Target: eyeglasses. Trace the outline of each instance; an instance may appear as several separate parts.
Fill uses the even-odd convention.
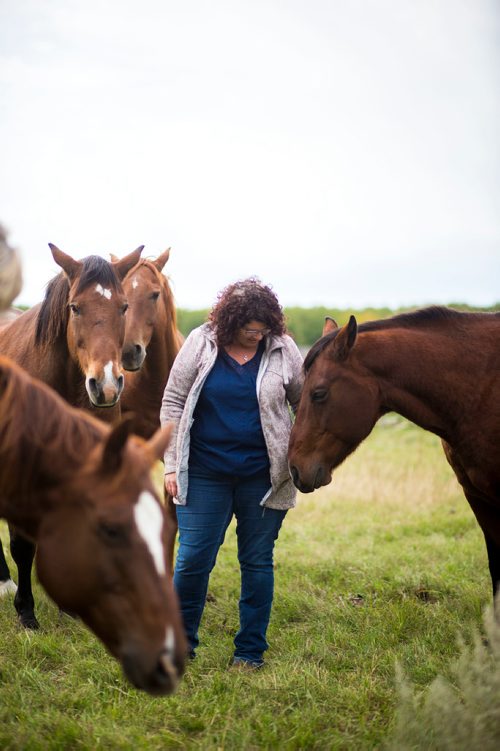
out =
[[[263,329],[251,329],[243,328],[243,332],[247,335],[253,336],[260,335],[265,336],[269,334],[271,330],[271,329],[267,328]]]

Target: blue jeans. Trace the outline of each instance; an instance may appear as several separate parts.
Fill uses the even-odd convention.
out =
[[[238,557],[241,571],[241,591],[239,603],[240,628],[234,639],[235,649],[234,656],[243,660],[260,663],[264,652],[268,647],[266,633],[270,617],[274,586],[273,549],[286,511],[262,508],[260,502],[270,487],[269,472],[245,478],[212,474],[198,469],[189,472],[187,506],[176,506],[179,529],[179,547],[175,566],[174,583],[179,597],[183,620],[190,648],[193,654],[199,642],[198,629],[204,609],[210,574],[215,564],[218,551],[224,540],[226,530],[234,514],[237,520]]]

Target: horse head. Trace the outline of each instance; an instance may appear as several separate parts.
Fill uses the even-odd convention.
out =
[[[170,572],[166,562],[165,549],[171,532],[168,519],[150,478],[151,465],[162,456],[170,437],[171,427],[161,429],[147,442],[134,436],[128,436],[129,424],[127,420],[105,434],[79,469],[71,474],[67,482],[53,489],[48,510],[43,514],[37,536],[37,567],[40,582],[59,606],[77,614],[103,642],[112,655],[119,660],[127,677],[136,687],[155,695],[172,692],[184,670],[186,644]]]
[[[124,378],[121,368],[122,353],[125,331],[125,315],[128,305],[121,283],[129,270],[138,262],[143,246],[112,264],[97,256],[91,256],[79,262],[50,243],[51,250],[55,261],[62,269],[69,285],[64,287],[68,312],[66,336],[69,353],[85,376],[85,385],[91,403],[96,407],[112,407],[118,400],[124,385]],[[49,284],[49,292],[55,293],[56,289],[51,289]],[[55,283],[61,286],[56,277]]]
[[[172,294],[166,277],[162,274],[162,270],[169,258],[170,248],[153,260],[141,259],[137,265],[132,268],[124,279],[123,286],[129,305],[126,323],[125,340],[123,348],[122,363],[125,370],[130,371],[136,371],[140,369],[145,360],[147,348],[155,332],[155,327],[165,329],[168,325],[175,327],[175,311]]]
[[[291,432],[288,457],[290,470],[294,483],[300,491],[307,493],[331,482],[331,472],[352,452],[371,431],[380,414],[380,401],[378,387],[368,373],[358,362],[356,357],[357,321],[352,315],[345,327],[339,328],[333,319],[327,317],[323,332],[323,336],[311,349],[304,362],[305,380],[295,422]]]

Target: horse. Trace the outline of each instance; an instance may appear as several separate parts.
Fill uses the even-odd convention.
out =
[[[322,336],[311,348],[304,361],[305,382],[289,444],[289,466],[294,483],[301,492],[308,493],[331,482],[331,472],[347,458],[370,433],[381,415],[393,411],[440,437],[446,458],[454,471],[485,538],[494,596],[500,585],[500,377],[500,313],[466,313],[443,307],[431,307],[358,326],[354,316],[340,329],[332,319],[327,319]]]
[[[8,243],[6,230],[0,224],[0,326],[5,325],[18,316],[22,312],[9,307],[21,290],[22,282],[21,266],[18,254]],[[4,555],[2,546],[0,541],[0,597],[10,592],[16,592],[17,588],[11,579],[10,574]]]
[[[156,493],[150,474],[152,464],[162,456],[170,437],[170,427],[160,430],[148,441],[130,435],[130,420],[112,428],[80,410],[71,407],[48,387],[32,378],[8,358],[0,357],[0,514],[36,545],[36,561],[39,580],[51,598],[62,608],[76,613],[121,664],[125,674],[134,686],[157,696],[173,691],[184,669],[186,645],[177,602],[166,560],[165,546],[170,522]]]
[[[174,360],[183,342],[183,337],[177,328],[176,311],[173,295],[168,280],[162,272],[170,254],[169,248],[153,260],[141,258],[124,278],[123,286],[129,305],[126,322],[122,362],[127,371],[125,375],[125,385],[121,400],[122,415],[131,415],[134,420],[134,432],[148,439],[160,426],[159,416],[165,386]],[[168,546],[168,558],[172,570],[177,521],[173,499],[164,491],[165,506],[173,524],[173,534]]]
[[[32,375],[52,387],[72,405],[93,409],[111,408],[117,404],[124,384],[121,362],[127,304],[121,283],[127,272],[139,259],[143,246],[113,264],[98,256],[90,256],[79,262],[50,243],[51,254],[63,271],[49,282],[43,303],[36,305],[0,329],[0,352],[14,360]]]
[[[150,437],[160,425],[159,415],[164,390],[172,365],[181,345],[181,335],[177,328],[176,312],[173,295],[167,279],[162,271],[169,258],[170,248],[153,260],[142,259],[128,272],[123,281],[123,287],[129,306],[126,319],[122,361],[125,371],[125,385],[121,400],[122,415],[135,414],[134,432],[146,438]]]
[[[109,423],[120,415],[118,401],[124,385],[121,361],[125,329],[126,298],[121,283],[127,273],[139,260],[143,245],[113,264],[98,256],[90,256],[79,262],[53,245],[49,244],[54,260],[63,270],[48,283],[44,301],[0,328],[0,353],[13,359],[29,373],[53,388],[71,405],[85,408]],[[14,601],[21,624],[28,628],[37,628],[30,578],[34,546],[11,528],[11,552],[19,572],[19,587]],[[0,595],[15,589],[0,543]]]

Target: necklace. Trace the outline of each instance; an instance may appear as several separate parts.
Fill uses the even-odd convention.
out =
[[[227,351],[234,359],[238,360],[242,359],[245,363],[249,361],[255,354],[255,352],[248,354],[243,352],[239,352],[233,351],[233,347],[229,347]]]

